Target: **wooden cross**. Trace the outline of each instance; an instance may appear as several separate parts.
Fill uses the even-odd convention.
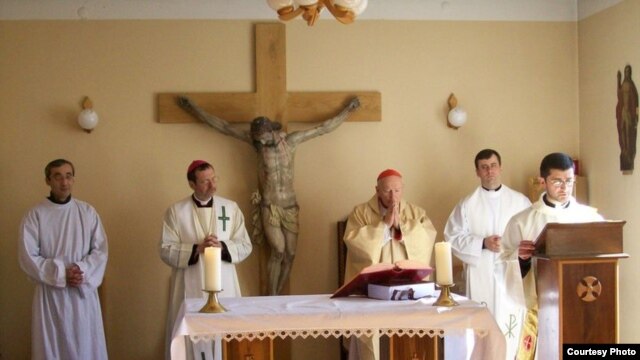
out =
[[[288,122],[320,122],[331,118],[338,114],[354,96],[359,97],[361,107],[350,116],[347,121],[381,121],[381,93],[372,91],[368,92],[353,91],[349,92],[288,92],[286,88],[286,40],[285,25],[277,23],[256,24],[256,92],[252,93],[219,92],[213,93],[162,93],[158,95],[158,122],[163,123],[177,123],[198,122],[195,118],[176,105],[176,96],[181,95],[187,96],[207,112],[230,122],[250,122],[258,116],[266,116],[272,120],[280,122],[285,130]]]

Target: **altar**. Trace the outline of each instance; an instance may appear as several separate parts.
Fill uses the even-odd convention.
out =
[[[257,297],[221,298],[220,302],[228,311],[224,313],[208,314],[197,312],[205,304],[205,299],[188,299],[184,302],[178,315],[171,344],[171,359],[185,359],[185,336],[189,336],[195,343],[204,339],[219,339],[223,341],[289,338],[370,336],[374,334],[391,337],[401,335],[428,337],[462,334],[468,330],[474,332],[471,359],[505,359],[505,338],[488,309],[480,304],[454,294],[454,299],[461,305],[453,307],[433,307],[436,297],[415,300],[387,301],[359,297],[331,298],[327,295],[262,296]]]

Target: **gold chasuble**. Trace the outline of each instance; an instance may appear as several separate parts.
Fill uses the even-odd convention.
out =
[[[356,206],[348,218],[344,238],[347,249],[344,283],[348,282],[367,266],[380,263],[392,264],[400,260],[413,260],[433,266],[432,254],[437,231],[423,209],[402,200],[400,204],[400,230],[392,231],[383,221],[378,198],[375,194],[367,203]],[[358,338],[350,343],[350,354],[356,354],[360,360],[376,360],[380,359],[379,336],[374,336],[370,338]]]
[[[397,239],[387,239],[388,229],[382,219],[377,196],[373,196],[368,202],[357,206],[350,215],[347,222],[344,239],[348,250],[347,254],[345,274],[345,282],[349,281],[365,267],[379,263],[387,263],[391,264],[397,261],[408,259],[421,262],[433,266],[432,256],[436,233],[435,228],[423,209],[403,200],[400,204],[400,212],[401,222],[400,227],[401,237]]]

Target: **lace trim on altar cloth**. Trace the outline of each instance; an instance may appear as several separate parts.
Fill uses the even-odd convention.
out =
[[[227,334],[222,336],[222,340],[228,341],[235,340],[239,341],[246,340],[252,341],[255,340],[274,339],[279,338],[283,339],[288,338],[294,339],[299,338],[305,339],[310,337],[315,338],[321,337],[326,338],[334,337],[338,338],[342,336],[347,337],[355,336],[358,337],[370,337],[376,333],[380,335],[385,335],[390,337],[396,335],[401,336],[405,335],[422,337],[427,336],[432,337],[436,336],[443,337],[446,335],[446,331],[441,329],[397,329],[386,328],[388,329],[337,329],[331,330],[327,329],[319,330],[291,330],[263,331]],[[198,342],[204,340],[210,341],[215,339],[215,335],[208,334],[202,335],[191,335],[190,338],[193,342]],[[474,329],[474,333],[481,338],[485,337],[489,332],[485,329]]]

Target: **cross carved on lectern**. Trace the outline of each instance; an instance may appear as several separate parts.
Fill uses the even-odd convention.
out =
[[[204,93],[162,93],[158,95],[158,122],[163,123],[177,123],[196,122],[196,119],[177,105],[176,96],[185,95],[206,111],[230,122],[249,122],[260,115],[281,123],[285,130],[288,122],[320,122],[334,116],[349,103],[352,98],[359,97],[360,107],[347,121],[381,121],[381,94],[375,91],[325,92],[288,92],[286,88],[286,40],[285,25],[278,23],[256,24],[256,47],[255,51],[256,61],[256,91],[252,93],[222,92]]]

